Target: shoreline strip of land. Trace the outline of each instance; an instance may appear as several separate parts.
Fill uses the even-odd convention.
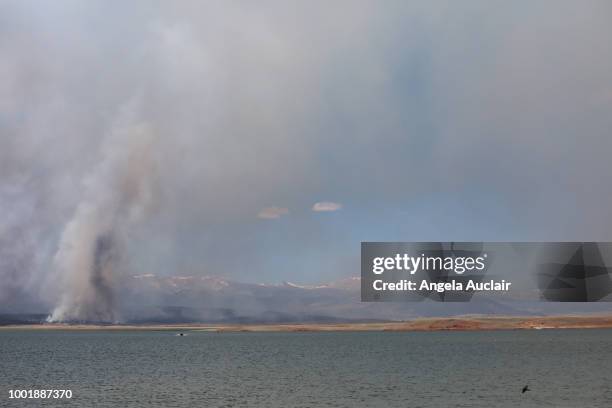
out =
[[[263,324],[211,324],[203,323],[173,324],[85,324],[49,323],[0,326],[0,330],[58,330],[91,331],[102,330],[119,331],[203,331],[224,333],[231,332],[332,332],[355,331],[403,332],[436,331],[477,331],[500,330],[580,329],[597,329],[612,328],[612,315],[590,316],[538,316],[514,317],[492,316],[468,316],[437,318],[421,318],[405,321],[352,323],[303,323]]]

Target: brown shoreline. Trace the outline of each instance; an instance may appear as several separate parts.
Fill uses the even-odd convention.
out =
[[[551,329],[581,329],[612,328],[612,315],[566,316],[515,317],[465,316],[449,318],[421,318],[403,322],[345,323],[320,324],[316,323],[290,324],[206,324],[202,323],[192,324],[147,324],[137,325],[133,324],[99,325],[50,323],[0,326],[0,330],[55,330],[94,331],[98,330],[137,331],[199,331],[222,332],[322,332],[345,331],[475,331],[500,330]]]

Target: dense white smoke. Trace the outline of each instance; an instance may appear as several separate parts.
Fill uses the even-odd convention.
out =
[[[115,288],[122,277],[120,269],[123,265],[121,259],[126,240],[130,238],[130,229],[149,214],[154,204],[156,173],[153,151],[155,139],[150,128],[142,124],[121,127],[112,131],[104,141],[102,156],[92,173],[84,181],[83,195],[73,217],[66,226],[61,236],[60,247],[55,256],[55,263],[62,290],[60,301],[50,317],[50,321],[89,321],[112,322],[120,320]]]

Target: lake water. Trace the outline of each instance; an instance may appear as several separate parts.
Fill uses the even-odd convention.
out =
[[[182,338],[170,332],[134,332],[0,331],[0,406],[149,407],[486,407],[612,407],[612,330],[542,330],[538,331],[385,333],[225,333],[190,332]],[[8,399],[8,389],[39,389],[44,388],[72,389],[73,399],[36,401]],[[526,383],[533,390],[521,395],[521,389]]]

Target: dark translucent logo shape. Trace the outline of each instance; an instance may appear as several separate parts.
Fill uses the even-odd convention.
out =
[[[537,265],[538,286],[544,299],[557,302],[591,302],[598,301],[612,293],[612,279],[610,278],[611,268],[606,267],[597,244],[593,243],[578,243],[569,249],[574,251],[567,263],[541,263]],[[568,248],[559,248],[559,256],[561,252]]]

